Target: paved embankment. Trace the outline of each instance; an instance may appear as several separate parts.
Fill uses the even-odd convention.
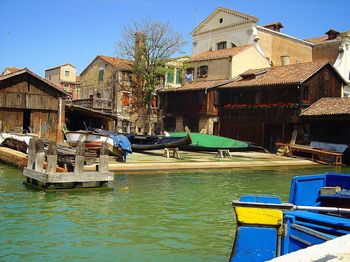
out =
[[[110,157],[109,166],[110,171],[117,173],[122,172],[144,171],[145,170],[149,171],[166,170],[203,169],[235,168],[258,167],[285,166],[298,166],[319,165],[307,160],[283,157],[272,154],[253,152],[232,152],[232,158],[220,158],[216,157],[215,153],[191,152],[180,151],[180,159],[162,157],[163,150],[158,150],[145,153],[135,153],[128,155],[127,161],[126,163],[116,162],[114,157]],[[6,163],[22,168],[27,165],[27,155],[18,151],[4,147],[0,147],[0,160]],[[85,166],[84,170],[94,170],[96,169],[95,165],[91,166]]]

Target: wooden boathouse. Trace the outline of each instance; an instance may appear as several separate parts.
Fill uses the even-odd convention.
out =
[[[299,139],[306,139],[307,132],[299,114],[310,105],[323,97],[340,97],[342,92],[344,81],[332,65],[326,62],[319,61],[317,62],[302,63],[263,69],[249,70],[239,76],[240,78],[228,84],[219,87],[218,89],[220,100],[219,115],[220,121],[220,135],[246,141],[252,142],[269,149],[274,149],[275,142],[289,142],[292,136],[292,131],[297,130]],[[307,141],[298,141],[302,143]]]
[[[0,77],[0,132],[16,132],[20,133],[25,132],[35,133],[40,137],[51,140],[59,141],[63,140],[62,127],[65,119],[64,114],[65,110],[64,99],[67,95],[63,90],[51,82],[37,75],[26,68]]]

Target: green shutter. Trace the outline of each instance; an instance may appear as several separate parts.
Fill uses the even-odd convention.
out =
[[[176,84],[181,84],[182,82],[182,76],[183,72],[182,74],[182,69],[178,68],[176,70]]]

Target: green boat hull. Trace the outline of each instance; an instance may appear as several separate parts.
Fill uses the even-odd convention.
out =
[[[215,152],[219,149],[227,149],[231,151],[252,151],[252,150],[256,151],[258,148],[246,142],[232,139],[224,137],[206,134],[198,133],[191,133],[192,143],[190,144],[181,146],[180,149],[184,150],[193,151],[202,151]],[[174,132],[169,134],[172,137],[184,137],[188,134],[185,132]]]

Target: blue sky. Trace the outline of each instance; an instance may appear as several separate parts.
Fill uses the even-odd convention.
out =
[[[340,31],[350,30],[349,9],[350,5],[348,0],[270,0],[233,0],[229,1],[195,0],[96,0],[0,0],[0,73],[6,66],[27,67],[42,76],[46,68],[66,63],[70,63],[76,66],[79,73],[99,54],[113,56],[115,52],[115,43],[120,39],[122,26],[129,23],[134,19],[149,18],[163,22],[169,22],[175,31],[182,33],[188,43],[184,51],[187,55],[191,55],[191,38],[189,34],[197,25],[219,6],[225,7],[258,17],[260,25],[278,21],[282,22],[285,27],[282,32],[296,37],[303,38],[318,36],[322,35],[331,28]]]

